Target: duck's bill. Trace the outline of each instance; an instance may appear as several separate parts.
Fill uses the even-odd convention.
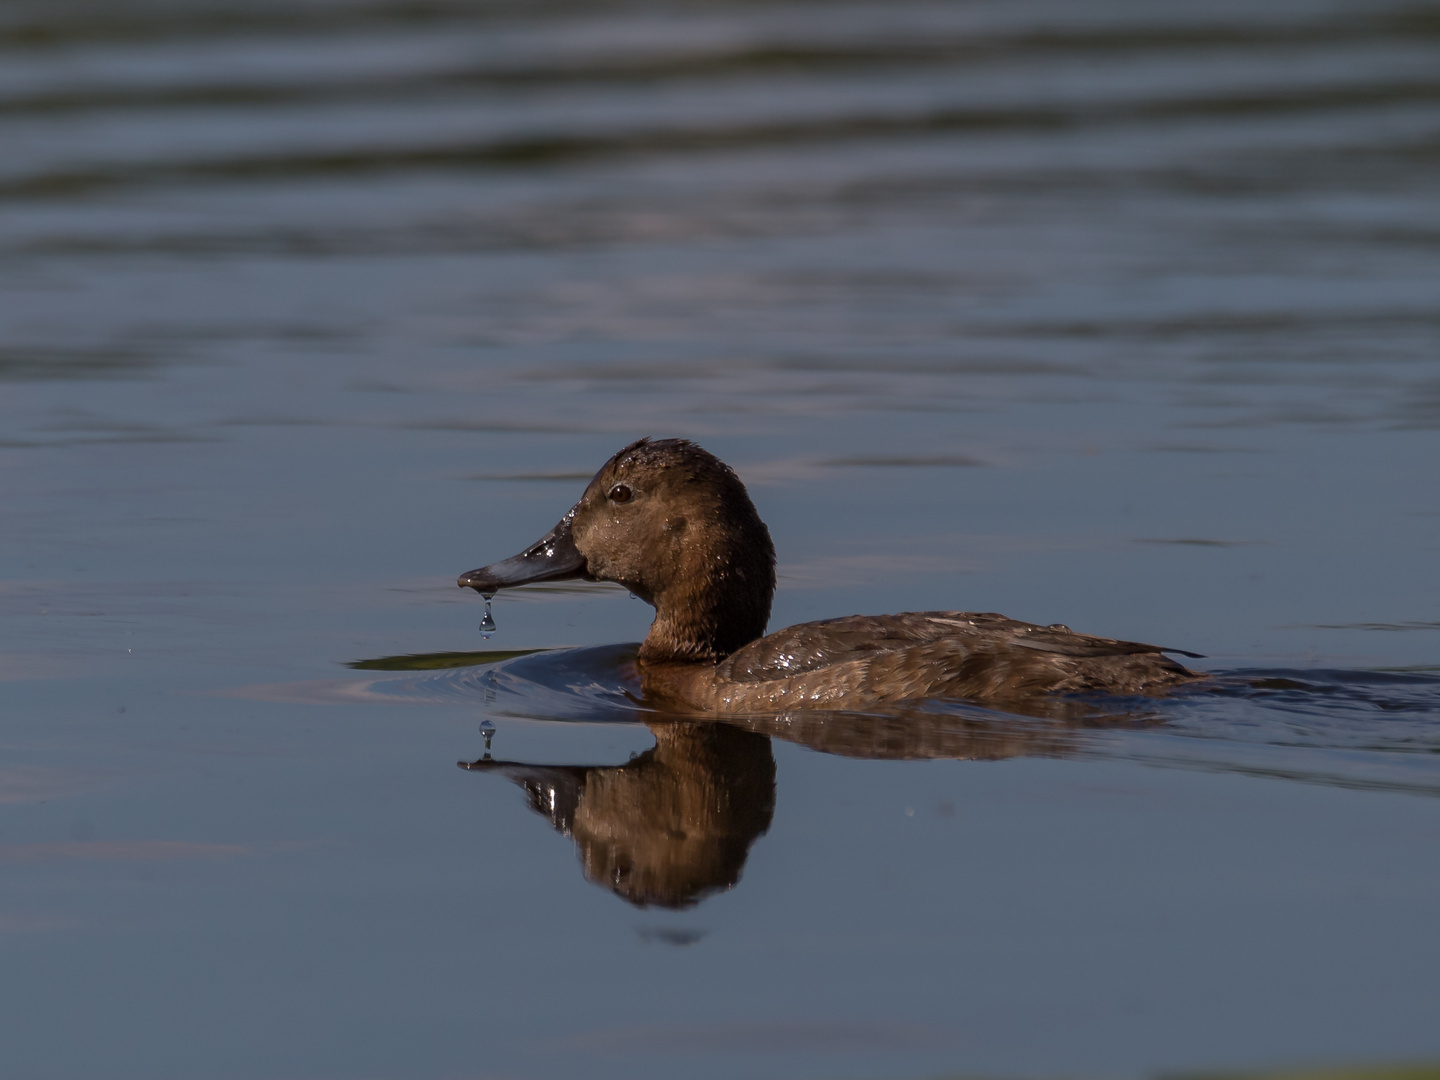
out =
[[[535,583],[589,577],[586,559],[576,548],[570,531],[570,520],[568,516],[555,529],[521,553],[503,561],[462,574],[457,582],[460,587],[470,587],[484,594],[490,594],[506,588]]]

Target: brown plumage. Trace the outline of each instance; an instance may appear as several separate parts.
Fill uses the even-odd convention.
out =
[[[458,583],[486,594],[528,582],[580,577],[618,582],[656,608],[656,617],[636,660],[647,697],[681,710],[728,713],[760,713],[809,708],[856,709],[934,698],[961,698],[1000,704],[1056,693],[1161,694],[1171,687],[1205,678],[1171,659],[1157,646],[1078,634],[1061,625],[1039,626],[998,615],[945,611],[849,617],[799,624],[763,638],[775,585],[774,546],[742,483],[729,467],[687,440],[640,441],[622,449],[601,468],[578,502],[549,535],[518,556],[462,575]]]

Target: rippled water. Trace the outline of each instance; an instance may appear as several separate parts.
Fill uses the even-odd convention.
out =
[[[9,0],[0,9],[0,987],[0,1072],[30,1077],[1139,1075],[1169,1069],[1440,1058],[1434,1022],[1440,816],[1440,444],[1440,8],[1432,3],[550,3]],[[625,665],[650,611],[614,587],[549,587],[500,594],[491,639],[456,573],[518,551],[554,523],[607,455],[640,434],[691,436],[737,468],[774,535],[782,564],[772,626],[857,612],[967,608],[1200,651],[1216,685],[1161,701],[1082,701],[1062,716],[1016,717],[960,702],[886,713],[751,717],[697,733],[647,709]],[[709,823],[678,840],[668,813]]]

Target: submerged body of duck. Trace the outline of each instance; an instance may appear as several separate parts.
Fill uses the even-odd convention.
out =
[[[656,618],[636,658],[645,694],[671,707],[687,711],[753,713],[804,708],[859,709],[925,699],[956,698],[996,703],[1058,693],[1160,694],[1175,686],[1205,678],[1164,655],[1162,647],[1078,634],[1061,625],[1039,626],[995,614],[942,611],[849,617],[799,624],[764,637],[775,586],[775,556],[772,540],[738,477],[724,464],[689,440],[641,440],[619,451],[600,469],[580,499],[548,535],[517,556],[461,575],[457,584],[487,594],[526,583],[576,578],[617,582],[656,608]]]

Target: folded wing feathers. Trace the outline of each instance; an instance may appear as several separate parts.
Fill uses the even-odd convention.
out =
[[[810,672],[858,663],[867,668],[884,669],[892,679],[923,681],[925,667],[932,679],[936,662],[967,666],[966,657],[983,658],[998,677],[1007,670],[1012,679],[1027,665],[1020,659],[1027,654],[1049,654],[1059,658],[1116,657],[1175,652],[1188,656],[1200,655],[1153,645],[1078,634],[1058,624],[1049,626],[1027,623],[994,613],[941,611],[875,616],[850,616],[793,626],[746,646],[724,663],[728,679],[752,682],[791,678]],[[996,663],[1009,649],[1018,649],[1014,664]],[[880,672],[867,672],[873,678]]]

